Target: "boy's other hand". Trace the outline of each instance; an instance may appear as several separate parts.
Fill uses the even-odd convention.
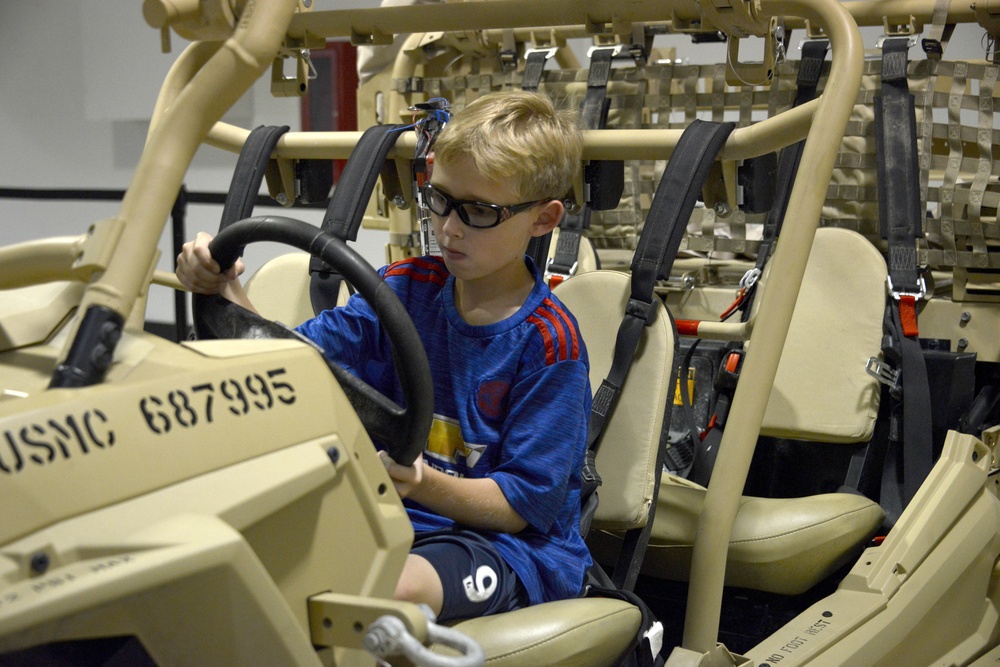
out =
[[[413,489],[421,482],[423,477],[422,470],[423,460],[421,455],[415,460],[411,466],[403,466],[397,463],[384,451],[379,451],[379,455],[395,487],[398,494],[401,498],[407,497]]]
[[[178,256],[176,274],[181,283],[190,291],[205,294],[213,294],[220,293],[230,282],[238,279],[245,269],[242,259],[238,259],[235,264],[225,272],[221,272],[220,266],[211,255],[208,246],[214,236],[200,231],[194,239],[184,244],[181,252]]]

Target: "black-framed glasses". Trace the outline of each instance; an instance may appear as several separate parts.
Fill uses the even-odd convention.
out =
[[[445,217],[453,210],[457,212],[460,220],[467,226],[483,229],[495,227],[519,213],[551,200],[545,199],[505,206],[469,200],[462,200],[456,199],[428,183],[421,188],[424,202],[431,211],[438,216]]]

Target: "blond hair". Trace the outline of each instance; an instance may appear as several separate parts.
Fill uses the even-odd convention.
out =
[[[583,141],[577,112],[568,110],[556,110],[548,97],[537,93],[517,91],[488,93],[475,100],[455,115],[442,131],[435,143],[435,160],[447,163],[466,157],[472,160],[481,176],[489,180],[508,182],[520,199],[525,201],[548,198],[562,198],[569,192],[580,168]]]

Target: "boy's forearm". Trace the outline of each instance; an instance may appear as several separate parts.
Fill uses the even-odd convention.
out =
[[[257,312],[246,293],[239,279],[235,279],[228,282],[222,289],[220,293],[223,297],[252,312]]]
[[[511,533],[517,533],[527,527],[527,522],[514,510],[495,481],[489,478],[458,478],[424,465],[424,479],[407,496],[439,514],[471,528]]]

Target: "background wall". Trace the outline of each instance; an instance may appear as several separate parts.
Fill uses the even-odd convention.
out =
[[[125,189],[141,151],[158,88],[171,63],[184,47],[184,41],[174,34],[172,54],[160,53],[159,32],[147,26],[141,15],[142,0],[1,0],[0,11],[0,188],[66,188]],[[118,203],[30,201],[0,198],[0,241],[2,245],[40,237],[82,234],[92,222],[116,215]],[[266,75],[233,109],[226,119],[248,128],[263,124],[286,124],[299,129],[299,100],[272,98]],[[201,147],[185,181],[189,191],[223,192],[227,188],[237,156],[211,147]],[[962,26],[950,43],[949,58],[983,58],[982,30],[975,26]],[[657,45],[677,45],[679,56],[698,62],[719,62],[725,52],[721,45],[691,48],[689,39],[679,36],[657,41]],[[220,206],[190,205],[187,224],[189,238],[198,230],[217,230]],[[173,322],[173,292],[153,285],[147,315],[152,321]],[[363,230],[356,247],[373,265],[384,262],[385,232]],[[317,9],[377,7],[378,0],[317,0]],[[251,270],[282,249],[251,246],[246,257]],[[160,269],[173,270],[173,253],[168,227],[161,243]],[[299,210],[296,215],[319,224],[323,212]],[[864,29],[866,46],[872,48],[880,29]],[[582,62],[586,62],[586,43],[577,44]],[[798,58],[796,38],[790,58]],[[752,53],[741,58],[752,60]]]
[[[160,83],[187,42],[172,34],[172,53],[161,53],[159,32],[148,26],[142,16],[142,0],[1,0],[0,11],[0,188],[126,189],[141,152]],[[0,197],[0,245],[53,236],[83,234],[91,223],[116,215],[117,202],[30,201]],[[299,126],[299,98],[273,98],[269,91],[269,78],[266,74],[224,118],[248,129],[261,124]],[[224,192],[228,187],[237,155],[203,145],[198,151],[184,184],[189,191]],[[217,231],[222,206],[191,204],[188,211],[187,226],[189,238],[198,230]],[[174,318],[173,290],[152,285],[146,318],[153,321],[172,322]],[[375,266],[383,264],[387,233],[363,229],[355,246]],[[246,257],[250,271],[282,248],[260,244],[250,247]],[[319,9],[378,6],[378,0],[319,0]],[[161,245],[160,269],[173,270],[174,256],[168,223]],[[294,216],[319,224],[324,211],[296,209]]]

